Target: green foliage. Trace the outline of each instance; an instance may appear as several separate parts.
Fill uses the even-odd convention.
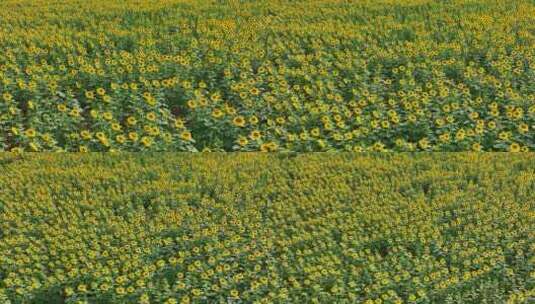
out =
[[[40,154],[24,155],[24,161],[1,162],[0,191],[0,303],[11,303],[254,303],[528,303],[535,295],[534,270],[533,214],[535,198],[535,155],[531,154],[297,154],[109,154]],[[10,159],[10,155],[0,155],[1,160]]]
[[[5,0],[0,5],[0,151],[306,151],[533,151],[535,147],[535,46],[535,6],[531,0],[463,0],[434,1],[426,0],[329,0],[209,1],[187,0],[103,0],[97,1]]]

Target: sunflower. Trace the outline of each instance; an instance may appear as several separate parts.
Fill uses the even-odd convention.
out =
[[[479,152],[483,151],[482,150],[482,148],[481,144],[476,142],[477,143],[473,143],[471,147],[472,149],[472,151]]]
[[[259,121],[259,120],[256,116],[252,116],[249,118],[249,122],[253,125],[256,125]]]
[[[148,112],[146,116],[147,120],[152,121],[156,120],[156,114],[153,112]]]
[[[235,289],[231,290],[230,293],[231,297],[236,298],[240,297],[239,296],[239,291]]]
[[[106,112],[104,114],[103,112],[103,117],[105,120],[109,120],[108,121],[113,119],[113,114],[110,112]]]
[[[498,139],[504,140],[508,140],[509,138],[509,133],[504,131],[500,132],[498,136],[500,138]]]
[[[260,92],[261,91],[257,88],[251,88],[249,92],[253,95],[255,95],[255,96],[259,94]]]
[[[517,143],[511,143],[509,147],[509,152],[520,152],[521,150],[521,146]]]
[[[128,134],[128,138],[133,141],[135,142],[137,141],[139,137],[137,133],[135,132],[129,132]]]
[[[121,129],[121,125],[118,123],[112,123],[111,126],[112,130],[116,131],[120,131]]]
[[[91,139],[92,136],[90,131],[86,130],[84,130],[80,132],[81,137],[86,140]]]
[[[518,128],[519,132],[521,133],[525,133],[529,131],[529,125],[528,125],[524,123],[523,123],[519,125]]]
[[[211,114],[212,116],[213,117],[217,119],[218,118],[222,117],[224,114],[224,112],[219,109],[218,110],[217,108],[213,110]]]
[[[184,131],[180,134],[180,138],[186,141],[191,141],[192,139],[192,134],[188,131]]]
[[[85,93],[85,97],[90,100],[92,100],[96,97],[95,96],[93,91],[86,91]]]
[[[236,126],[241,127],[245,127],[245,120],[243,116],[238,116],[233,119],[233,124]]]
[[[238,144],[243,147],[244,145],[245,147],[248,143],[248,141],[246,137],[240,136],[238,140],[237,141]]]
[[[63,104],[59,104],[58,103],[57,108],[60,112],[66,112],[67,110],[67,106]]]
[[[194,100],[188,100],[187,103],[188,108],[193,109],[195,109],[197,106],[197,102]]]
[[[136,118],[132,116],[129,116],[126,121],[127,121],[127,124],[131,126],[135,125],[137,122]]]
[[[262,135],[260,131],[256,130],[252,131],[249,135],[250,139],[255,140],[256,140],[260,139]]]
[[[126,141],[126,137],[123,135],[121,134],[116,136],[116,141],[121,144],[125,143]]]
[[[152,138],[147,136],[143,136],[141,139],[141,143],[146,147],[150,147],[151,146],[153,142]]]
[[[11,102],[13,100],[13,96],[10,93],[6,92],[2,94],[3,99],[7,102]]]
[[[36,132],[35,129],[31,128],[30,128],[25,131],[25,135],[30,138],[32,138],[36,136]]]
[[[267,143],[263,143],[262,145],[261,143],[260,150],[262,152],[269,152],[269,145]]]

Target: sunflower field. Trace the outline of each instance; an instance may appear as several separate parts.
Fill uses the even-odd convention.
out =
[[[20,304],[25,303],[324,303],[528,303],[535,298],[535,154],[372,154],[351,153],[294,155],[284,154],[159,154],[73,154],[39,153],[20,156],[3,153],[0,158],[0,236],[0,303]]]
[[[0,151],[359,151],[535,151],[535,2],[531,0],[231,0],[2,0],[0,4]]]

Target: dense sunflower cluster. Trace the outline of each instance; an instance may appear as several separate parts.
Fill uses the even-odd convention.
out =
[[[11,151],[65,150],[70,151],[163,151],[318,151],[337,150],[360,151],[535,151],[535,3],[527,0],[452,0],[442,1],[420,0],[280,0],[258,1],[234,0],[205,1],[189,0],[102,0],[95,1],[5,0],[0,3],[0,150]]]
[[[535,196],[535,155],[439,154],[400,155],[382,154],[291,155],[237,154],[162,154],[44,154],[22,156],[0,155],[0,198],[0,303],[9,303],[300,303],[526,303],[535,296],[534,218]]]

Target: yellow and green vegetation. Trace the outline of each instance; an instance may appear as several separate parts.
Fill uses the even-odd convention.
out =
[[[146,151],[320,151],[337,150],[362,151],[535,151],[535,2],[531,0],[303,0],[218,0],[207,1],[191,0],[5,0],[0,2],[0,151]]]
[[[357,154],[204,154],[74,154],[41,153],[20,155],[0,154],[0,273],[0,303],[326,303],[528,303],[535,295],[535,222],[535,154]]]

